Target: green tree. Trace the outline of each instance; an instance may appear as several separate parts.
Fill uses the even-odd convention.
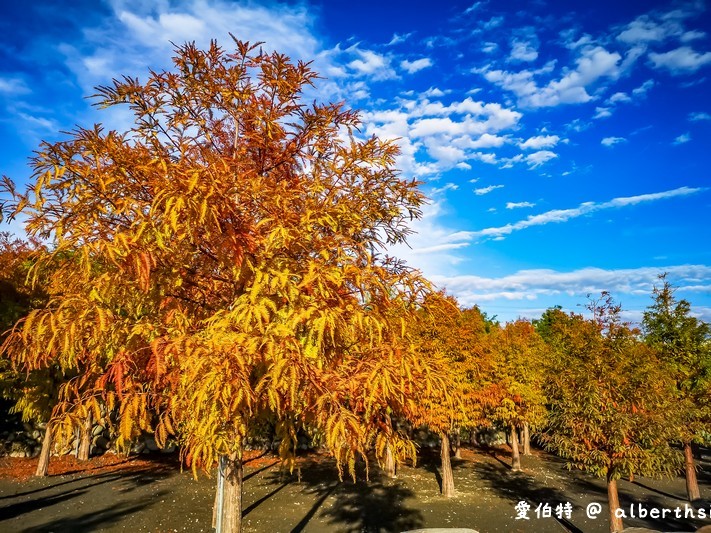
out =
[[[659,277],[663,286],[654,288],[653,296],[654,302],[644,314],[643,323],[646,342],[658,351],[662,362],[675,383],[673,394],[674,401],[678,408],[674,411],[678,416],[673,419],[677,435],[676,440],[682,444],[684,450],[686,486],[688,498],[692,501],[701,498],[696,474],[692,449],[692,443],[703,443],[703,433],[709,431],[711,419],[711,404],[709,398],[709,389],[711,377],[711,329],[709,325],[692,316],[689,302],[683,299],[677,300],[674,295],[674,288],[663,275]]]
[[[671,382],[654,350],[639,340],[639,333],[619,320],[620,308],[603,292],[603,297],[589,305],[594,317],[588,319],[572,314],[565,320],[552,320],[549,338],[555,339],[557,348],[552,355],[554,361],[547,384],[550,409],[547,430],[541,435],[545,446],[569,460],[569,467],[579,468],[594,475],[607,479],[611,531],[622,531],[622,520],[614,514],[619,505],[617,481],[620,477],[634,475],[672,475],[679,466],[678,454],[668,444],[673,433],[668,423],[668,414],[674,407]]]

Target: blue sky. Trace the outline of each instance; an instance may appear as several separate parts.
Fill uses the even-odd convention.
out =
[[[535,317],[552,304],[576,311],[589,294],[609,289],[634,321],[640,318],[658,274],[665,271],[698,316],[711,321],[711,179],[711,13],[704,2],[484,2],[232,2],[221,0],[143,2],[116,1],[30,2],[5,6],[0,23],[0,171],[21,183],[28,178],[27,160],[41,139],[60,140],[64,131],[101,122],[112,128],[126,128],[129,117],[120,111],[100,112],[90,107],[94,87],[122,74],[143,77],[148,69],[169,67],[173,42],[196,41],[204,46],[212,38],[229,47],[228,32],[307,61],[324,77],[309,98],[344,101],[362,111],[364,133],[397,139],[403,151],[397,163],[404,176],[418,178],[430,200],[408,246],[391,250],[468,305],[476,304],[498,318]]]

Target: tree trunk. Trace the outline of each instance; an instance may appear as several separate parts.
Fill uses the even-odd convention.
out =
[[[450,456],[450,447],[449,438],[446,433],[441,433],[441,458],[442,480],[442,484],[441,491],[443,496],[448,497],[454,496],[454,484]]]
[[[512,426],[510,431],[512,454],[512,471],[521,471],[521,466],[518,442],[517,433],[515,426]]]
[[[388,444],[385,451],[385,461],[384,465],[385,475],[389,478],[393,479],[397,477],[396,474],[396,468],[394,459],[391,448]]]
[[[529,427],[528,423],[524,423],[523,428],[523,456],[531,456],[530,441],[530,434]]]
[[[619,499],[616,479],[612,479],[612,474],[608,472],[607,481],[608,502],[610,517],[610,530],[612,533],[623,531],[624,527],[622,518],[616,516],[616,511],[619,507]]]
[[[90,457],[90,453],[93,424],[93,415],[91,411],[89,411],[84,421],[83,427],[81,429],[79,444],[77,450],[77,459],[81,461],[88,461]]]
[[[458,429],[454,434],[454,457],[457,459],[461,459],[461,437],[460,432]]]
[[[243,466],[241,454],[235,453],[229,456],[220,456],[217,493],[217,510],[213,514],[213,519],[217,533],[242,533],[242,500],[243,478]]]
[[[684,443],[685,472],[687,493],[689,501],[693,501],[700,498],[700,493],[695,468],[694,460],[691,443]]]
[[[52,426],[50,422],[48,422],[46,427],[37,469],[35,475],[42,477],[47,476],[48,472],[48,469],[53,441],[52,436]]]

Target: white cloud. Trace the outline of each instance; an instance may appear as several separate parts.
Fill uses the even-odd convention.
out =
[[[435,196],[439,195],[448,191],[453,191],[458,190],[459,186],[455,184],[450,182],[441,187],[435,188],[430,189],[430,196]]]
[[[497,189],[502,188],[505,186],[503,185],[492,185],[482,188],[474,189],[474,194],[478,195],[478,196],[487,194]]]
[[[435,138],[427,138],[425,141],[425,145],[430,156],[439,162],[451,167],[463,160],[466,159],[466,155],[465,151],[457,147],[440,143]]]
[[[612,136],[614,137],[606,137],[601,140],[601,144],[607,147],[611,147],[617,144],[621,143],[626,142],[626,139],[622,137],[616,137]]]
[[[632,90],[633,95],[638,96],[643,96],[655,85],[655,81],[651,79],[647,80],[638,87],[637,87]]]
[[[459,231],[448,228],[440,223],[440,217],[445,214],[445,207],[442,200],[436,198],[422,208],[422,217],[411,222],[409,227],[415,232],[408,237],[408,244],[399,244],[389,248],[389,253],[396,257],[406,260],[408,264],[420,269],[427,275],[435,273],[446,273],[453,272],[453,268],[461,262],[461,258],[453,253],[470,245],[469,239]]]
[[[15,96],[29,93],[30,91],[29,87],[26,84],[21,78],[13,77],[8,78],[0,78],[0,94],[6,94],[10,96]]]
[[[489,20],[485,21],[480,21],[479,24],[480,27],[486,30],[490,30],[498,27],[502,25],[504,21],[504,16],[492,16]]]
[[[518,98],[520,105],[536,108],[541,107],[551,107],[563,104],[585,103],[595,99],[587,92],[588,88],[604,78],[616,79],[620,72],[619,64],[622,57],[618,52],[609,52],[600,46],[589,48],[584,48],[576,61],[575,69],[564,69],[562,78],[553,80],[542,86],[538,85],[535,78],[552,70],[554,63],[547,64],[544,68],[533,71],[525,70],[515,73],[499,70],[484,69],[475,71],[482,73],[487,81],[514,93]]]
[[[583,300],[587,294],[598,294],[604,290],[616,294],[651,295],[653,289],[659,282],[658,276],[665,272],[676,285],[686,281],[700,281],[711,282],[711,267],[704,265],[687,265],[656,267],[645,267],[622,269],[606,269],[591,267],[570,271],[559,271],[548,269],[521,270],[512,274],[499,277],[487,277],[471,275],[431,276],[432,281],[458,298],[463,305],[474,305],[481,302],[499,299],[514,300],[534,300],[544,295],[569,295]],[[711,315],[701,307],[695,310],[700,315]]]
[[[477,1],[479,2],[475,2],[464,11],[464,14],[469,14],[479,9],[485,2],[481,1]]]
[[[611,104],[624,103],[630,102],[631,98],[627,94],[623,92],[617,92],[608,98],[607,102]]]
[[[412,34],[412,32],[409,33],[401,34],[394,33],[392,38],[387,44],[387,46],[392,46],[401,43],[405,42]]]
[[[544,164],[549,161],[558,157],[558,154],[548,150],[542,150],[530,154],[525,157],[525,159],[531,169],[536,168]]]
[[[510,209],[525,208],[531,208],[535,206],[536,205],[535,203],[527,202],[507,202],[506,205],[506,209],[512,210]]]
[[[425,91],[421,93],[421,97],[426,98],[439,98],[443,96],[445,96],[446,92],[436,87],[431,87]]]
[[[556,135],[541,135],[537,136],[531,137],[518,145],[522,149],[531,149],[538,150],[544,148],[549,148],[553,147],[560,141],[560,137]]]
[[[382,54],[369,50],[362,50],[355,45],[346,50],[354,53],[359,57],[351,61],[347,66],[361,74],[369,76],[376,80],[381,80],[394,78],[395,74],[390,65],[390,58]]]
[[[693,40],[701,39],[705,37],[706,33],[702,31],[695,30],[687,31],[680,36],[680,40],[683,42],[689,42]]]
[[[563,44],[567,48],[573,50],[585,46],[590,46],[593,42],[593,38],[588,34],[584,34],[577,38],[577,29],[571,28],[560,32]]]
[[[17,115],[22,122],[24,129],[34,129],[55,132],[60,128],[56,121],[43,117],[22,112],[18,112]]]
[[[592,119],[597,119],[606,118],[612,116],[612,112],[609,107],[596,107],[595,110],[595,114]]]
[[[427,98],[445,94],[443,90],[433,87],[418,95],[409,94],[407,98],[396,98],[399,108],[394,110],[364,112],[365,134],[396,140],[401,149],[401,154],[397,162],[398,167],[407,174],[419,176],[434,174],[454,168],[472,168],[467,161],[477,160],[487,164],[498,164],[496,154],[480,151],[484,149],[499,148],[509,141],[509,137],[499,133],[517,126],[522,114],[499,104],[476,101],[469,97],[462,100],[455,100],[446,105],[437,100],[431,101]],[[423,148],[432,161],[424,162],[419,159]]]
[[[492,227],[466,233],[470,239],[501,237],[531,227],[563,222],[599,211],[609,209],[629,206],[666,199],[691,195],[707,190],[703,188],[680,187],[676,189],[655,193],[644,194],[631,197],[618,197],[606,202],[599,203],[593,202],[584,202],[575,208],[551,210],[537,215],[530,215],[525,219],[498,227]]]
[[[484,53],[490,54],[494,52],[498,49],[498,44],[494,42],[485,42],[481,49]]]
[[[512,43],[512,49],[509,58],[516,61],[528,62],[535,61],[538,57],[538,52],[533,43],[529,41],[514,40]]]
[[[659,23],[648,16],[644,15],[639,17],[627,25],[623,31],[618,34],[617,39],[625,43],[631,44],[657,42],[666,38],[670,33],[676,31],[672,28]]]
[[[687,132],[676,137],[673,143],[674,145],[678,145],[687,143],[687,142],[691,141],[691,137],[690,133]]]
[[[659,69],[664,68],[670,71],[671,74],[675,75],[695,72],[703,66],[711,63],[711,52],[699,53],[687,46],[683,46],[676,49],[663,53],[650,53],[649,56],[655,68]]]
[[[507,142],[508,138],[493,134],[485,133],[476,139],[470,136],[463,136],[452,139],[451,144],[460,148],[471,149],[491,148],[500,147]]]
[[[689,114],[688,119],[689,120],[693,122],[696,121],[706,121],[711,120],[711,114],[704,112],[693,112]]]
[[[426,57],[413,61],[403,60],[400,64],[401,67],[409,73],[411,74],[432,66],[433,64],[430,58]]]
[[[622,28],[617,36],[617,40],[628,45],[647,47],[673,38],[686,42],[704,37],[704,33],[696,30],[686,31],[685,26],[685,20],[703,12],[703,4],[688,2],[681,8],[665,12],[655,11],[638,17],[633,21]]]
[[[207,47],[211,39],[216,39],[226,47],[231,41],[229,31],[242,40],[267,42],[267,49],[275,49],[295,59],[311,60],[319,54],[319,43],[311,32],[313,18],[305,6],[274,5],[269,7],[252,4],[239,5],[220,0],[197,2],[153,2],[145,3],[114,0],[110,4],[114,15],[105,19],[101,26],[89,28],[84,31],[86,44],[91,46],[92,52],[86,55],[80,50],[64,44],[62,50],[67,56],[68,65],[74,71],[83,87],[89,91],[97,84],[105,84],[119,73],[131,74],[145,72],[147,67],[157,69],[168,66],[173,46],[171,41],[177,44],[194,40],[199,47]]]

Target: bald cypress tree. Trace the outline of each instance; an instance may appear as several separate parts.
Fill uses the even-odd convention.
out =
[[[711,405],[708,394],[711,377],[711,329],[709,325],[692,316],[689,302],[683,299],[677,300],[674,295],[674,288],[663,275],[659,277],[663,285],[654,288],[652,304],[644,314],[643,323],[646,343],[657,350],[666,370],[674,381],[673,397],[677,407],[674,412],[677,416],[672,419],[676,435],[676,439],[682,446],[684,451],[686,484],[688,500],[692,501],[700,498],[700,494],[692,450],[692,443],[702,443],[702,432],[708,431],[711,425]]]

